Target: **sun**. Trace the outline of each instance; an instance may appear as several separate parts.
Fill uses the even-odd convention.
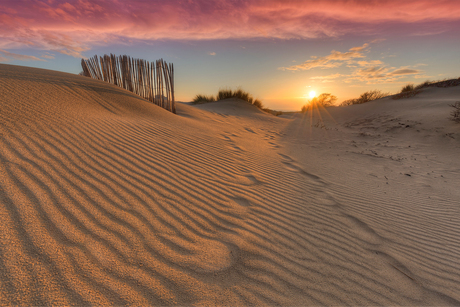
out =
[[[315,97],[316,96],[316,92],[312,90],[312,91],[309,92],[309,96],[311,99]]]

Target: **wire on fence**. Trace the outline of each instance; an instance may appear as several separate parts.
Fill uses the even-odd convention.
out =
[[[174,68],[172,63],[169,64],[161,59],[153,63],[140,59],[135,59],[125,55],[121,56],[110,54],[99,57],[96,55],[91,58],[81,60],[84,75],[91,78],[108,82],[123,88],[136,94],[167,110],[176,113],[174,91]]]

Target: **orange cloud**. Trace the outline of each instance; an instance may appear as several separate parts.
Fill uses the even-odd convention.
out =
[[[334,74],[325,76],[317,76],[309,78],[312,80],[317,80],[322,82],[323,83],[333,82],[333,79],[336,79],[342,77],[343,75],[342,75],[338,73]]]
[[[391,68],[386,67],[382,65],[383,66],[373,66],[367,67],[360,69],[355,70],[351,75],[347,76],[343,81],[347,83],[354,82],[365,82],[369,84],[382,83],[390,83],[396,81],[409,75],[413,75],[415,77],[424,73],[424,71],[411,68],[407,67]]]
[[[353,60],[357,58],[363,58],[365,57],[362,52],[369,46],[367,43],[361,46],[352,48],[347,52],[332,51],[330,55],[323,57],[315,57],[311,60],[306,61],[301,64],[295,65],[288,67],[283,67],[279,69],[284,70],[289,70],[293,71],[302,70],[309,70],[313,68],[323,68],[321,69],[329,68],[333,68],[341,66],[345,62]]]

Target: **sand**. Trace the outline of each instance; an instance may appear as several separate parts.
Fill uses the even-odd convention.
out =
[[[323,110],[315,114],[273,116],[241,101],[231,100],[194,106],[179,103],[175,115],[113,85],[83,77],[59,72],[0,64],[0,305],[284,305],[460,305],[460,125],[449,120],[450,104],[460,99],[460,87],[426,89],[415,97],[395,101],[388,98],[361,105]]]

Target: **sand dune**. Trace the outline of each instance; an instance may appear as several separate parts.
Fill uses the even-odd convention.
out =
[[[113,85],[83,77],[51,71],[0,64],[0,305],[7,305],[423,305],[460,305],[460,164],[458,157],[460,146],[460,127],[448,119],[450,103],[459,99],[460,87],[442,89],[430,88],[411,99],[379,101],[343,108],[330,108],[315,115],[271,116],[242,101],[232,100],[195,106],[177,104],[177,116]]]

